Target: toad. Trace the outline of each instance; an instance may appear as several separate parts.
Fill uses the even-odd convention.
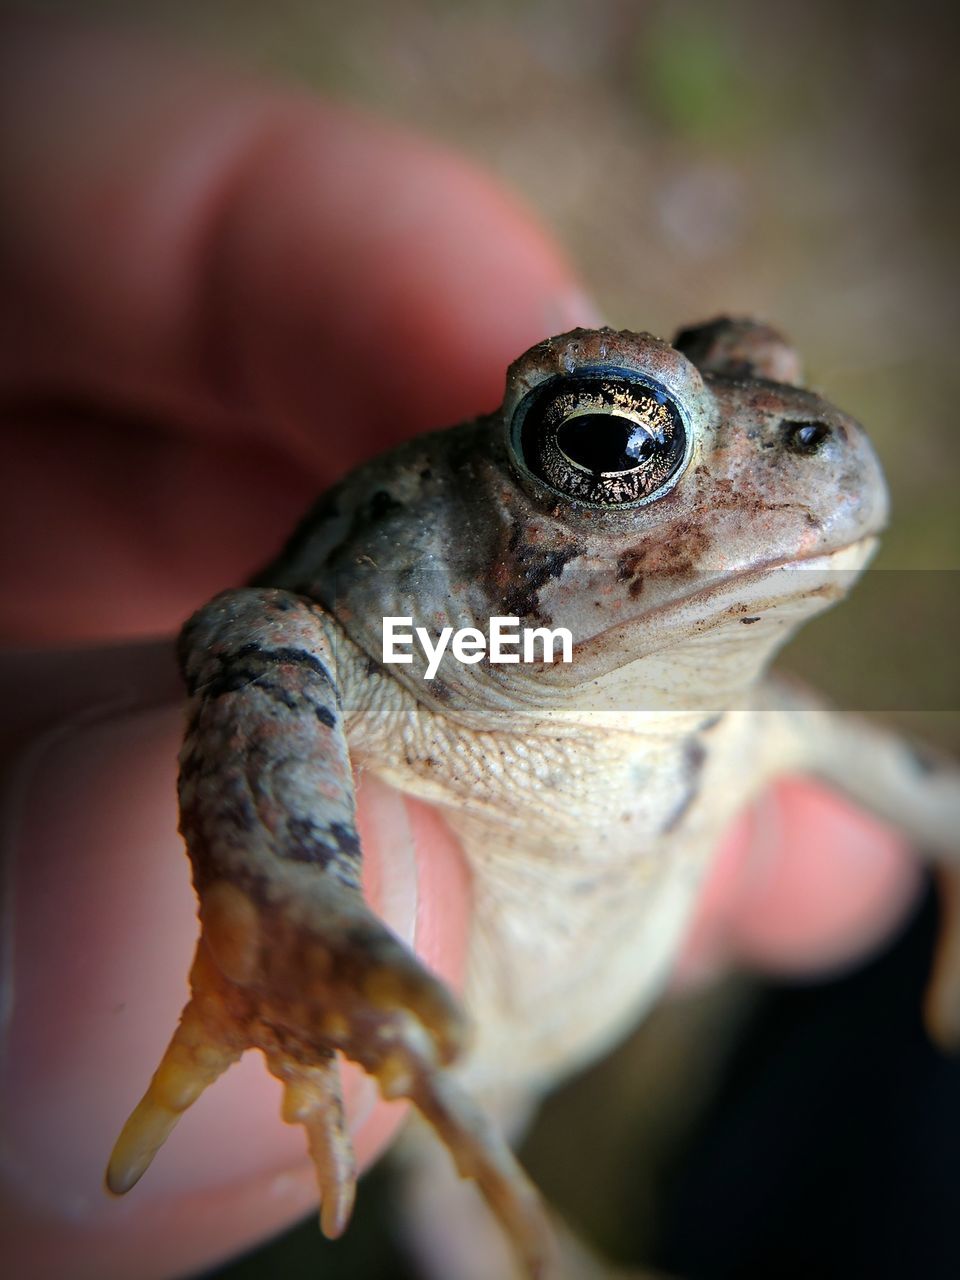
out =
[[[778,774],[808,772],[825,778],[935,850],[958,850],[960,786],[952,765],[932,764],[900,739],[765,674],[772,656],[801,623],[842,599],[873,554],[889,508],[882,471],[865,433],[851,418],[802,385],[796,354],[771,328],[748,321],[721,320],[681,332],[672,345],[642,333],[579,329],[538,344],[510,366],[503,406],[494,414],[412,440],[356,470],[316,504],[278,558],[249,586],[221,593],[186,623],[178,647],[189,698],[179,786],[181,821],[200,905],[201,935],[190,976],[192,994],[158,1070],[119,1138],[107,1172],[112,1192],[130,1190],[185,1109],[245,1050],[258,1047],[284,1087],[284,1119],[304,1126],[319,1182],[323,1231],[340,1234],[351,1212],[355,1174],[338,1091],[340,1054],[375,1077],[385,1097],[409,1099],[484,1195],[529,1276],[553,1275],[551,1232],[536,1194],[487,1111],[504,1098],[528,1098],[601,1053],[637,1021],[664,988],[718,840],[739,812]],[[370,911],[362,895],[352,776],[359,769],[437,807],[461,844],[473,878],[473,921],[465,995],[458,1001]],[[486,633],[493,619],[570,635],[572,660],[491,661],[490,653],[437,644],[445,629]],[[385,662],[384,622],[394,618],[432,641]],[[933,989],[933,1021],[950,1024],[954,989],[946,978]]]

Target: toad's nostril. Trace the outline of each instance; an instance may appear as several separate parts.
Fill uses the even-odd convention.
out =
[[[807,456],[816,454],[824,443],[832,434],[830,427],[824,423],[796,421],[785,421],[781,424],[785,434],[785,442],[787,449],[794,453]]]

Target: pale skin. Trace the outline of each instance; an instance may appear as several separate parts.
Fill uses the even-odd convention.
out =
[[[154,52],[141,53],[143,75],[127,76],[132,53],[111,42],[59,43],[46,33],[41,44],[28,35],[10,59],[30,74],[3,77],[17,127],[14,192],[20,276],[3,303],[19,321],[4,378],[8,402],[29,383],[92,406],[82,421],[45,410],[42,435],[59,448],[39,451],[36,420],[9,416],[6,509],[22,552],[5,581],[6,636],[22,644],[113,640],[173,631],[197,603],[262,559],[311,496],[347,464],[421,427],[454,420],[497,401],[504,364],[545,332],[592,319],[568,269],[528,216],[457,161],[369,122],[191,69],[189,110],[171,116],[162,96],[172,65]],[[877,940],[913,892],[914,876],[900,838],[810,786],[797,784],[777,793],[777,836],[756,847],[747,817],[725,843],[683,966],[689,974],[741,957],[800,971],[841,962]],[[161,1186],[145,1181],[120,1215],[106,1199],[79,1222],[65,1204],[38,1208],[23,1186],[10,1185],[8,1203],[25,1255],[39,1259],[49,1275],[82,1244],[93,1275],[124,1275],[130,1250],[149,1257],[158,1277],[207,1262],[292,1219],[311,1203],[299,1135],[281,1126],[260,1069],[239,1068],[237,1088],[256,1162],[237,1180],[232,1152],[215,1145],[203,1187],[185,1181],[210,1143],[208,1130],[185,1124],[166,1152],[168,1177]],[[157,901],[144,871],[163,853],[185,896],[162,903],[137,975],[177,1005],[195,923],[172,820],[166,850],[135,838],[136,822],[111,852],[111,828],[91,832],[89,865],[143,867],[126,882],[94,877],[68,889],[94,923],[108,903],[112,917],[132,917]],[[131,1005],[125,1035],[140,1025],[149,1044],[141,1062],[97,1057],[78,1023],[66,1018],[74,993],[56,987],[41,1012],[13,1025],[12,1060],[35,1022],[54,1029],[54,1051],[89,1073],[122,1120],[169,1029],[152,1006]],[[315,400],[319,359],[330,358],[331,376],[364,350],[372,317],[391,334],[402,328],[389,308],[401,297],[409,339],[377,373],[399,411],[387,425],[373,403],[358,408],[349,441],[325,439]],[[462,956],[470,893],[455,851],[436,825],[419,829],[421,948],[427,960],[456,982]],[[90,775],[90,741],[76,736],[56,761],[57,792],[74,777],[82,812],[120,805],[111,781],[130,744],[102,743],[103,770]],[[199,359],[190,301],[201,290],[239,290],[246,299],[240,330],[218,335],[227,353],[210,369]],[[356,221],[356,207],[375,217],[362,183],[417,191],[420,214],[399,252]],[[157,759],[175,754],[176,723],[145,720],[135,737],[144,759],[128,765],[144,796],[168,795],[169,778],[154,778]],[[207,253],[230,265],[212,278],[195,256],[195,235],[229,176],[229,212]],[[74,1147],[77,1167],[97,1179],[112,1134],[74,1124],[56,1134]],[[86,194],[96,167],[125,174],[116,223],[107,228]],[[159,499],[145,523],[139,478],[163,464],[178,476],[177,500]],[[359,1118],[354,1134],[362,1164],[383,1146],[391,1121],[378,1111]],[[347,146],[354,158],[352,200],[332,201],[321,175],[337,171]],[[20,1113],[47,1109],[34,1073],[17,1074]],[[18,970],[44,974],[46,949],[29,936],[19,940]],[[307,265],[293,276],[276,268],[276,245],[300,244]],[[116,972],[126,961],[115,935],[103,929],[102,973]],[[68,706],[73,687],[69,664],[43,687]],[[43,896],[39,879],[23,874],[21,920]],[[39,1125],[24,1126],[39,1169],[48,1141]],[[282,1167],[299,1170],[283,1196],[265,1194]],[[54,261],[71,288],[52,291],[41,265]],[[259,140],[274,129],[288,140],[265,159]],[[328,354],[322,338],[326,321],[335,322],[342,346]],[[41,866],[56,869],[66,850],[52,845]],[[35,836],[25,828],[20,843],[38,858]],[[471,254],[458,251],[469,218]],[[381,243],[382,262],[370,262],[370,243]],[[136,290],[129,286],[131,264],[140,264]],[[47,167],[51,153],[74,161]],[[57,893],[62,876],[45,873]],[[284,344],[272,337],[283,319]]]

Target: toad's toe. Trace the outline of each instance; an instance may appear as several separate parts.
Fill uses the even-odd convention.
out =
[[[320,1196],[320,1224],[324,1235],[331,1239],[339,1237],[349,1223],[356,1192],[356,1168],[352,1144],[345,1128],[339,1069],[332,1054],[326,1062],[315,1065],[302,1064],[279,1052],[267,1053],[267,1064],[272,1074],[284,1083],[282,1117],[288,1123],[302,1125],[307,1133],[309,1152],[315,1169]]]

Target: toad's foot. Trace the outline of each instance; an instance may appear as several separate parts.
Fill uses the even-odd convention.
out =
[[[182,639],[184,672],[193,698],[180,773],[181,829],[186,838],[199,898],[202,933],[191,975],[192,996],[150,1086],[123,1129],[109,1164],[107,1186],[118,1194],[133,1187],[184,1111],[246,1048],[262,1049],[270,1071],[284,1083],[283,1118],[305,1127],[320,1189],[322,1229],[334,1237],[346,1227],[355,1194],[353,1149],[344,1125],[336,1054],[341,1054],[375,1077],[385,1098],[408,1098],[434,1127],[463,1175],[474,1179],[512,1242],[529,1276],[548,1275],[551,1237],[538,1197],[497,1131],[461,1092],[449,1070],[467,1040],[464,1016],[452,995],[370,911],[362,897],[352,781],[327,620],[316,606],[280,591],[247,590],[220,596],[187,625]]]
[[[301,1000],[271,999],[266,991],[278,968],[245,987],[227,977],[213,957],[231,947],[236,961],[243,924],[223,916],[211,929],[211,912],[204,911],[204,931],[191,974],[192,997],[149,1088],[127,1122],[112,1155],[107,1176],[108,1188],[119,1195],[133,1187],[185,1110],[247,1047],[263,1050],[270,1071],[284,1083],[283,1119],[304,1125],[320,1191],[322,1229],[329,1238],[337,1237],[347,1225],[355,1192],[355,1167],[350,1139],[344,1125],[336,1051],[356,1062],[376,1078],[384,1098],[409,1098],[442,1138],[462,1176],[474,1179],[509,1236],[528,1275],[546,1275],[549,1235],[538,1197],[496,1129],[468,1099],[445,1068],[465,1039],[463,1019],[450,995],[372,917],[364,921],[351,911],[353,944],[369,929],[360,954],[379,953],[381,964],[395,947],[400,961],[391,968],[362,967],[351,955],[354,983],[333,976],[345,966],[338,956],[314,944],[299,949]]]

